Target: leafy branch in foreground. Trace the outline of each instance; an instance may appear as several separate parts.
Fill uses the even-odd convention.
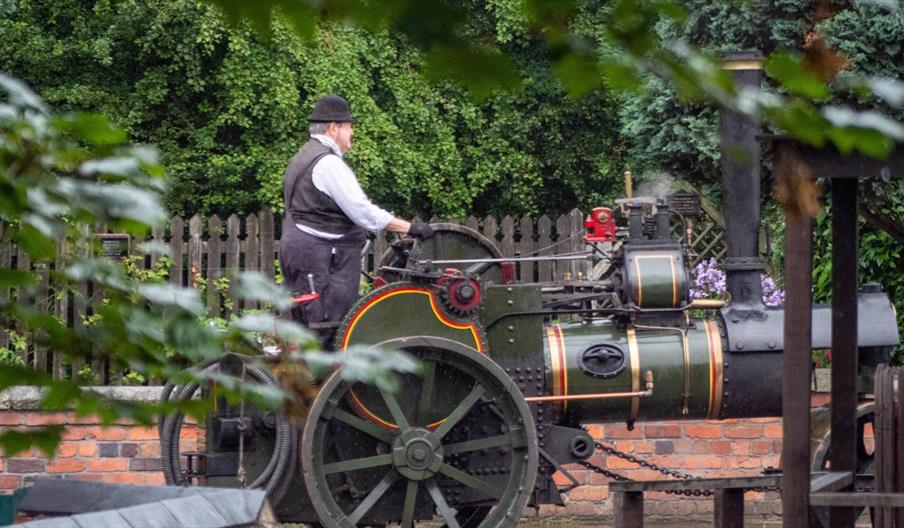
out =
[[[336,365],[348,360],[356,366],[349,373],[391,384],[393,363],[354,354],[325,360],[314,338],[297,324],[280,320],[273,314],[244,315],[217,329],[203,322],[205,310],[198,290],[164,283],[153,273],[137,276],[129,265],[101,257],[98,237],[91,232],[97,223],[142,241],[167,215],[159,200],[166,183],[155,149],[128,143],[125,133],[99,115],[83,114],[54,115],[35,93],[18,80],[0,73],[0,146],[0,218],[6,225],[1,243],[16,243],[31,263],[42,269],[50,269],[59,295],[72,295],[87,305],[88,324],[70,326],[23,299],[35,295],[39,274],[36,270],[0,268],[0,328],[30,333],[38,345],[61,353],[69,366],[103,358],[112,369],[121,369],[146,378],[166,379],[178,384],[215,382],[222,388],[217,392],[232,402],[245,398],[260,406],[273,407],[294,396],[278,387],[241,382],[214,372],[185,368],[221,356],[226,351],[245,355],[252,362],[258,361],[260,335],[266,333],[298,350],[298,360]],[[210,406],[205,400],[191,400],[161,404],[112,400],[99,391],[79,385],[79,372],[69,373],[73,379],[55,379],[37,354],[29,354],[27,349],[5,354],[24,361],[5,361],[0,371],[0,391],[20,384],[41,387],[43,411],[72,409],[79,416],[94,414],[107,426],[124,417],[148,425],[158,413],[182,412],[201,418]],[[291,303],[289,293],[260,274],[246,273],[234,277],[236,299],[262,302],[276,310],[285,310]],[[7,456],[35,446],[50,454],[60,442],[61,427],[49,427],[41,431],[0,431],[0,448]],[[60,251],[62,241],[75,251]],[[412,366],[398,359],[395,363],[411,370]],[[104,293],[87,296],[88,291]]]

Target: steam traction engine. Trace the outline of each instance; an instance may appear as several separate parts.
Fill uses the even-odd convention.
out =
[[[259,415],[226,407],[208,422],[207,453],[189,455],[185,469],[171,438],[180,425],[169,419],[162,427],[165,472],[172,484],[188,477],[203,478],[210,485],[235,485],[240,467],[249,481],[268,489],[281,519],[335,526],[409,525],[438,516],[448,526],[514,526],[526,504],[561,503],[560,490],[551,477],[557,471],[570,475],[564,465],[587,460],[595,451],[595,441],[582,429],[581,424],[672,419],[716,419],[781,415],[782,308],[768,308],[756,297],[760,274],[742,270],[740,278],[729,268],[729,286],[752,289],[744,303],[693,303],[689,298],[685,249],[671,236],[669,207],[659,204],[652,215],[640,201],[628,202],[627,228],[619,248],[611,256],[615,270],[606,281],[573,280],[550,283],[514,283],[514,268],[487,238],[465,227],[434,223],[435,237],[424,241],[400,240],[383,256],[377,288],[359,301],[340,325],[336,353],[358,346],[405,350],[425,366],[422,375],[404,375],[401,391],[393,394],[360,384],[350,385],[335,374],[322,384],[298,439],[286,415]],[[860,295],[860,337],[864,391],[869,391],[870,371],[899,340],[893,308],[884,293],[869,284]],[[814,308],[814,348],[829,347],[829,307]],[[594,210],[589,235],[608,240],[614,236],[608,210]],[[249,374],[267,383],[267,373],[257,370]],[[708,309],[708,317],[690,316]]]

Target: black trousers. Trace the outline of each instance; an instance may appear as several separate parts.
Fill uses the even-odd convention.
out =
[[[293,317],[299,322],[307,326],[315,323],[338,322],[342,320],[358,298],[361,269],[361,253],[365,239],[363,232],[350,239],[328,240],[305,233],[289,222],[284,222],[280,245],[280,263],[286,286],[295,295],[311,292],[307,275],[313,275],[314,289],[321,297],[294,310]],[[331,349],[337,328],[323,328],[315,330],[325,350]]]

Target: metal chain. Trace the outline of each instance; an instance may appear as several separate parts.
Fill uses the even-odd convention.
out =
[[[625,452],[620,451],[614,447],[596,441],[595,446],[597,450],[633,463],[639,466],[682,480],[694,480],[700,478],[679,471],[663,467]],[[580,464],[586,468],[617,481],[632,481],[633,479],[594,464],[588,461],[581,461]],[[686,490],[662,490],[667,494],[698,497],[715,495],[712,490],[688,489]],[[779,486],[761,486],[748,488],[751,491],[767,492],[772,491],[781,491]]]

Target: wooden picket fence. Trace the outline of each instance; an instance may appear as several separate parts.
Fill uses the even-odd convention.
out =
[[[234,297],[228,286],[228,280],[238,271],[258,271],[273,279],[278,274],[279,220],[268,209],[242,218],[234,214],[226,218],[193,216],[187,221],[176,215],[167,226],[154,230],[150,249],[144,247],[143,241],[131,241],[131,259],[138,270],[153,270],[166,275],[171,284],[201,289],[210,316],[228,319],[244,310],[260,308],[257,303],[247,303]],[[584,250],[583,212],[576,210],[553,219],[545,215],[538,218],[505,216],[501,220],[491,216],[481,219],[472,216],[462,221],[431,218],[430,222],[459,223],[478,231],[497,244],[503,256],[550,256]],[[32,263],[22,249],[12,244],[0,244],[0,269],[34,270],[38,278],[37,287],[31,292],[18,288],[0,290],[3,299],[13,298],[20,304],[36,306],[44,313],[53,315],[73,327],[82,326],[91,315],[90,303],[103,299],[104,291],[89,284],[81,285],[77,292],[64,292],[54,286],[51,272],[60,266],[61,261]],[[39,340],[20,325],[16,328],[0,328],[0,346],[13,351],[29,364],[45,369],[56,378],[73,377],[88,365],[98,384],[117,384],[122,373],[111,372],[101,359],[78,360],[72,365],[65,364],[61,354],[42,347]],[[518,282],[562,280],[567,277],[596,277],[605,272],[605,266],[592,268],[589,261],[562,261],[519,262],[516,267]],[[693,226],[692,244],[699,247],[692,264],[708,256],[719,256],[724,250],[720,223],[710,215]],[[382,232],[377,234],[365,257],[365,270],[371,274],[396,235]],[[63,240],[57,249],[60,256],[81,248],[67,248]],[[169,247],[168,256],[153,251],[153,247],[162,245]],[[108,232],[103,226],[97,226],[96,233]]]

